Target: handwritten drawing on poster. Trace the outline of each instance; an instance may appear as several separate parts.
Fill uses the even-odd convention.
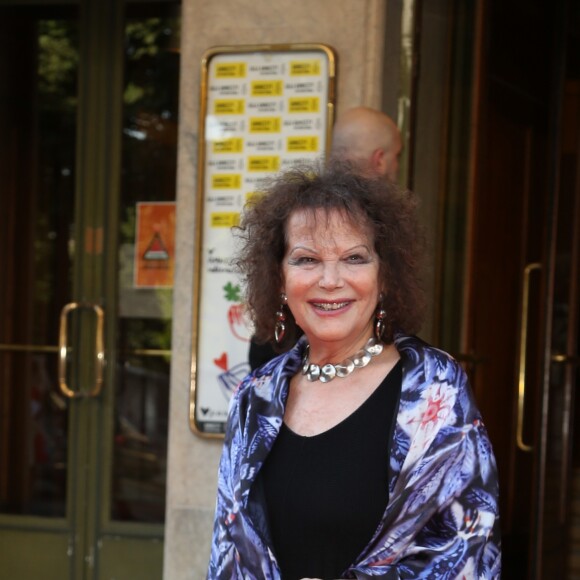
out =
[[[252,328],[244,310],[242,284],[232,265],[235,240],[231,230],[239,221],[245,204],[260,193],[263,183],[274,174],[296,165],[318,160],[326,155],[333,121],[336,60],[332,48],[319,44],[222,47],[208,50],[202,60],[197,228],[194,300],[190,424],[193,431],[210,437],[224,433],[231,393],[249,371],[248,352]]]
[[[175,246],[175,202],[138,202],[136,206],[135,261],[134,274],[134,288],[167,288],[173,286]]]

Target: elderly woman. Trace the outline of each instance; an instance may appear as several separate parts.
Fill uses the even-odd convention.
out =
[[[219,473],[218,493],[209,578],[267,579],[336,578],[499,578],[500,564],[497,475],[492,449],[463,370],[453,358],[412,336],[419,330],[423,308],[421,285],[421,247],[414,196],[387,182],[360,177],[346,167],[335,166],[322,170],[292,171],[279,177],[260,200],[248,208],[240,226],[242,246],[237,260],[247,285],[247,300],[258,338],[275,341],[282,354],[244,378],[233,397]]]

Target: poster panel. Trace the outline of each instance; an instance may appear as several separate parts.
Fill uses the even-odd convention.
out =
[[[244,205],[257,194],[266,179],[297,164],[312,162],[324,157],[329,146],[334,114],[334,105],[336,60],[332,48],[321,44],[297,44],[215,48],[207,51],[202,60],[198,181],[198,204],[196,233],[190,422],[193,431],[204,436],[219,436],[224,433],[230,398],[234,389],[249,371],[248,352],[252,328],[244,313],[243,288],[231,262],[235,249],[232,227],[238,224]]]
[[[173,287],[175,243],[175,202],[137,202],[136,207],[136,220],[134,282],[134,288],[168,288]]]

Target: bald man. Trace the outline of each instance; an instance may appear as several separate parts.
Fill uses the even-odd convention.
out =
[[[337,120],[334,126],[331,150],[331,158],[335,158],[347,160],[357,164],[365,174],[385,176],[391,180],[395,181],[397,177],[402,141],[398,127],[389,116],[380,111],[365,107],[355,107],[344,112]]]

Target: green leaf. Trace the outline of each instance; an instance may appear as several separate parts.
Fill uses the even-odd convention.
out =
[[[234,302],[240,302],[241,300],[240,296],[241,290],[239,285],[234,285],[229,281],[223,288],[225,295],[226,300]]]

